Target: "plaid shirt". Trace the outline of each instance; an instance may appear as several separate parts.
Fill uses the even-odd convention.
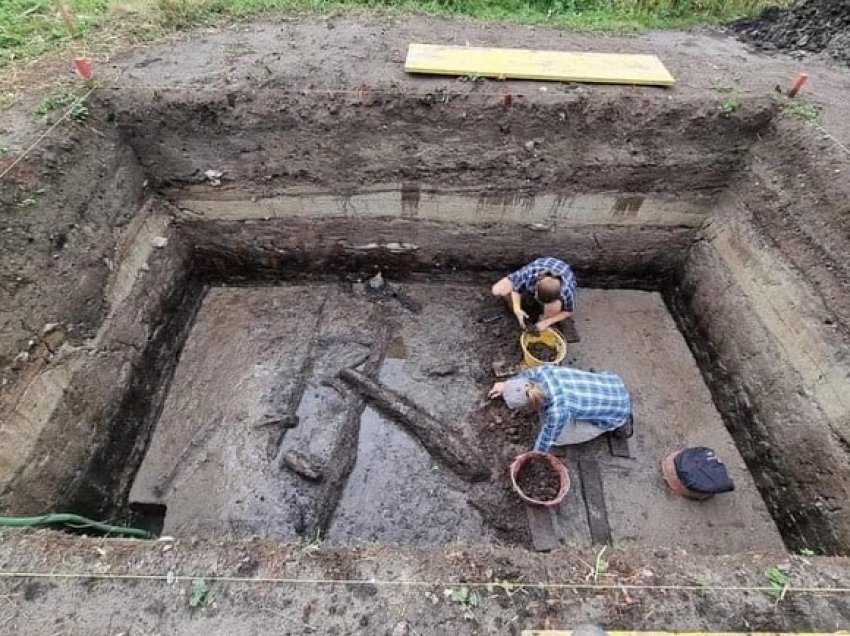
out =
[[[575,309],[575,302],[576,278],[569,265],[563,261],[552,257],[545,257],[537,259],[520,269],[508,275],[515,291],[521,294],[527,291],[534,292],[536,283],[540,274],[547,271],[551,272],[561,277],[561,293],[562,309],[572,313]]]
[[[593,372],[552,365],[542,365],[520,372],[517,377],[532,381],[542,388],[546,396],[541,415],[542,426],[534,447],[538,451],[547,452],[554,443],[566,425],[577,420],[587,421],[606,430],[612,430],[620,426],[631,415],[631,402],[630,395],[622,379],[612,372]]]

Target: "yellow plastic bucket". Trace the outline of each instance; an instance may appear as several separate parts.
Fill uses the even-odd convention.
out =
[[[567,350],[567,343],[561,334],[556,330],[549,328],[538,334],[534,334],[529,332],[523,332],[520,339],[521,347],[523,351],[523,365],[526,367],[532,367],[544,364],[559,364],[566,358]],[[548,362],[543,361],[536,358],[529,352],[528,347],[536,343],[541,343],[557,351],[557,355],[554,361]]]

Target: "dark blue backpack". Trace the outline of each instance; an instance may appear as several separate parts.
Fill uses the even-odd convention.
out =
[[[674,460],[677,475],[684,486],[689,490],[700,493],[709,494],[715,494],[734,491],[734,484],[724,464],[711,449],[704,447],[685,448]]]

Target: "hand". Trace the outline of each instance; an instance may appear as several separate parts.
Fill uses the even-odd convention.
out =
[[[538,334],[544,331],[549,328],[550,324],[547,320],[540,320],[533,328]]]
[[[505,384],[504,382],[496,382],[490,390],[488,396],[491,400],[502,396]]]
[[[528,318],[528,314],[521,309],[517,311],[516,310],[515,315],[521,328],[525,329],[525,322]]]

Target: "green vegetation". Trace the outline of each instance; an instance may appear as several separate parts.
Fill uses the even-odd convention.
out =
[[[210,606],[214,600],[209,586],[205,580],[200,578],[197,578],[192,580],[190,593],[188,601],[189,606],[193,608]]]
[[[719,108],[721,115],[725,117],[728,117],[739,109],[741,105],[741,95],[736,89],[732,89],[720,103]]]
[[[816,123],[820,121],[821,117],[821,109],[813,104],[797,99],[786,99],[784,103],[785,110],[790,114],[809,123]]]
[[[88,117],[89,113],[88,105],[86,101],[79,98],[72,93],[65,93],[57,95],[50,95],[42,99],[39,103],[36,109],[36,114],[46,116],[58,110],[70,109],[69,118],[75,121],[83,121]]]
[[[790,583],[790,577],[777,566],[770,566],[765,570],[765,575],[769,583],[769,594],[776,599],[777,604],[784,599]]]
[[[468,620],[476,620],[475,613],[475,609],[481,606],[483,600],[481,594],[475,590],[471,590],[466,585],[456,589],[447,589],[444,593],[451,602],[458,604],[464,616]]]
[[[30,58],[58,47],[70,41],[71,37],[64,21],[57,11],[53,0],[1,0],[0,5],[0,68],[14,60]],[[69,0],[65,3],[73,13],[74,36],[84,35],[97,26],[110,11],[110,0]]]
[[[33,207],[37,202],[36,197],[30,196],[19,201],[16,205],[20,208],[24,208]]]
[[[488,20],[503,20],[550,25],[580,30],[629,31],[659,27],[681,27],[702,23],[716,23],[755,13],[764,6],[778,3],[770,0],[61,0],[70,11],[70,18],[78,49],[99,48],[111,41],[147,39],[224,17],[242,17],[268,10],[326,12],[355,7],[397,11],[412,11],[436,15],[462,15]],[[72,38],[54,0],[1,0],[0,5],[0,67],[71,44]]]
[[[608,546],[603,546],[596,556],[594,566],[592,571],[593,581],[596,582],[599,578],[601,576],[607,573],[609,565],[608,561],[603,556]]]

